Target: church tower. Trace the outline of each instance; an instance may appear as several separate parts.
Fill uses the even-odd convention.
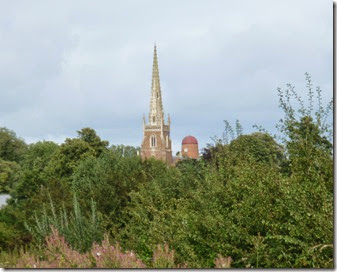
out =
[[[170,133],[170,119],[169,115],[166,125],[164,119],[164,115],[161,92],[159,74],[157,55],[156,46],[154,48],[153,68],[152,75],[152,82],[150,104],[150,108],[148,120],[148,123],[146,123],[145,114],[143,117],[143,139],[141,147],[141,155],[142,159],[153,157],[162,160],[168,164],[172,164],[172,155]]]

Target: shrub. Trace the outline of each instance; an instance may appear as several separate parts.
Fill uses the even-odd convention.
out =
[[[170,250],[168,245],[166,243],[163,247],[159,245],[158,245],[156,250],[154,251],[153,256],[153,267],[156,268],[174,268],[174,250]]]
[[[218,254],[218,255],[214,262],[215,266],[215,268],[229,268],[231,267],[232,259],[229,255],[229,257],[223,257],[222,255]]]
[[[54,227],[51,227],[51,234],[45,240],[44,255],[39,258],[27,252],[21,252],[21,255],[15,267],[18,268],[97,268],[143,268],[146,266],[136,256],[132,251],[123,253],[118,244],[115,246],[111,245],[109,241],[108,235],[106,235],[101,245],[94,243],[90,252],[82,253],[72,249],[65,240]]]
[[[134,252],[130,251],[123,253],[119,245],[114,246],[109,243],[108,235],[105,235],[105,239],[103,240],[101,246],[95,243],[92,248],[91,253],[92,258],[93,256],[94,263],[94,267],[101,268],[146,268],[142,261],[137,258]]]
[[[55,228],[51,227],[51,235],[45,238],[46,243],[44,253],[45,256],[43,256],[45,260],[41,260],[35,256],[27,252],[23,253],[16,266],[16,268],[87,268],[92,266],[86,254],[82,254],[76,251],[71,249],[64,239]]]
[[[25,224],[28,230],[36,240],[40,244],[51,231],[50,225],[58,230],[66,239],[69,244],[74,248],[82,252],[89,250],[93,242],[98,242],[102,240],[103,234],[100,217],[97,216],[96,207],[94,201],[91,201],[91,214],[87,217],[83,215],[76,197],[74,194],[73,203],[73,212],[68,215],[64,207],[57,216],[52,200],[50,199],[51,214],[47,213],[45,208],[40,216],[35,213],[35,225],[31,226]]]

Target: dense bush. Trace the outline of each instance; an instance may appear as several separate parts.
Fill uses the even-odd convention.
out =
[[[0,159],[8,161],[14,161],[18,163],[21,161],[26,150],[26,145],[24,141],[16,136],[15,132],[12,131],[6,128],[0,128]]]
[[[13,161],[7,161],[0,159],[0,192],[3,193],[9,193],[19,181],[20,179],[21,174],[21,170],[20,165]]]

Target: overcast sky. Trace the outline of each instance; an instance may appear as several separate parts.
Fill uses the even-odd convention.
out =
[[[199,141],[199,148],[212,141],[210,137],[223,134],[223,119],[233,123],[239,118],[245,133],[253,132],[252,125],[258,124],[275,133],[275,125],[282,115],[278,107],[277,87],[282,87],[291,82],[300,93],[305,90],[304,72],[310,72],[314,84],[322,88],[325,102],[332,98],[332,22],[333,16],[332,1],[312,0],[297,0],[279,1],[263,0],[230,1],[226,0],[180,1],[102,1],[57,1],[35,0],[31,1],[2,1],[0,11],[0,127],[8,127],[29,143],[41,140],[51,140],[61,143],[67,137],[76,137],[76,131],[84,127],[94,128],[100,137],[114,144],[120,144],[140,146],[142,138],[142,114],[148,115],[149,107],[154,41],[157,45],[159,67],[165,115],[170,112],[172,122],[171,135],[174,153],[180,149],[182,137],[193,134]]]

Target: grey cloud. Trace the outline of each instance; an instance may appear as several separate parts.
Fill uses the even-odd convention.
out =
[[[301,93],[305,90],[304,72],[311,72],[315,84],[322,86],[325,101],[332,97],[332,7],[329,1],[256,1],[230,1],[63,1],[5,2],[0,12],[0,126],[6,126],[30,141],[41,139],[54,139],[58,141],[67,136],[75,136],[77,130],[84,126],[94,127],[102,137],[115,144],[140,144],[142,135],[142,113],[148,114],[152,66],[153,42],[157,41],[160,73],[165,113],[170,113],[172,118],[172,137],[175,150],[179,149],[181,140],[187,133],[198,137],[201,148],[215,134],[222,135],[224,118],[234,123],[235,119],[240,119],[247,134],[254,123],[258,123],[275,132],[274,126],[282,114],[277,107],[278,101],[276,88],[290,82],[296,86]]]

